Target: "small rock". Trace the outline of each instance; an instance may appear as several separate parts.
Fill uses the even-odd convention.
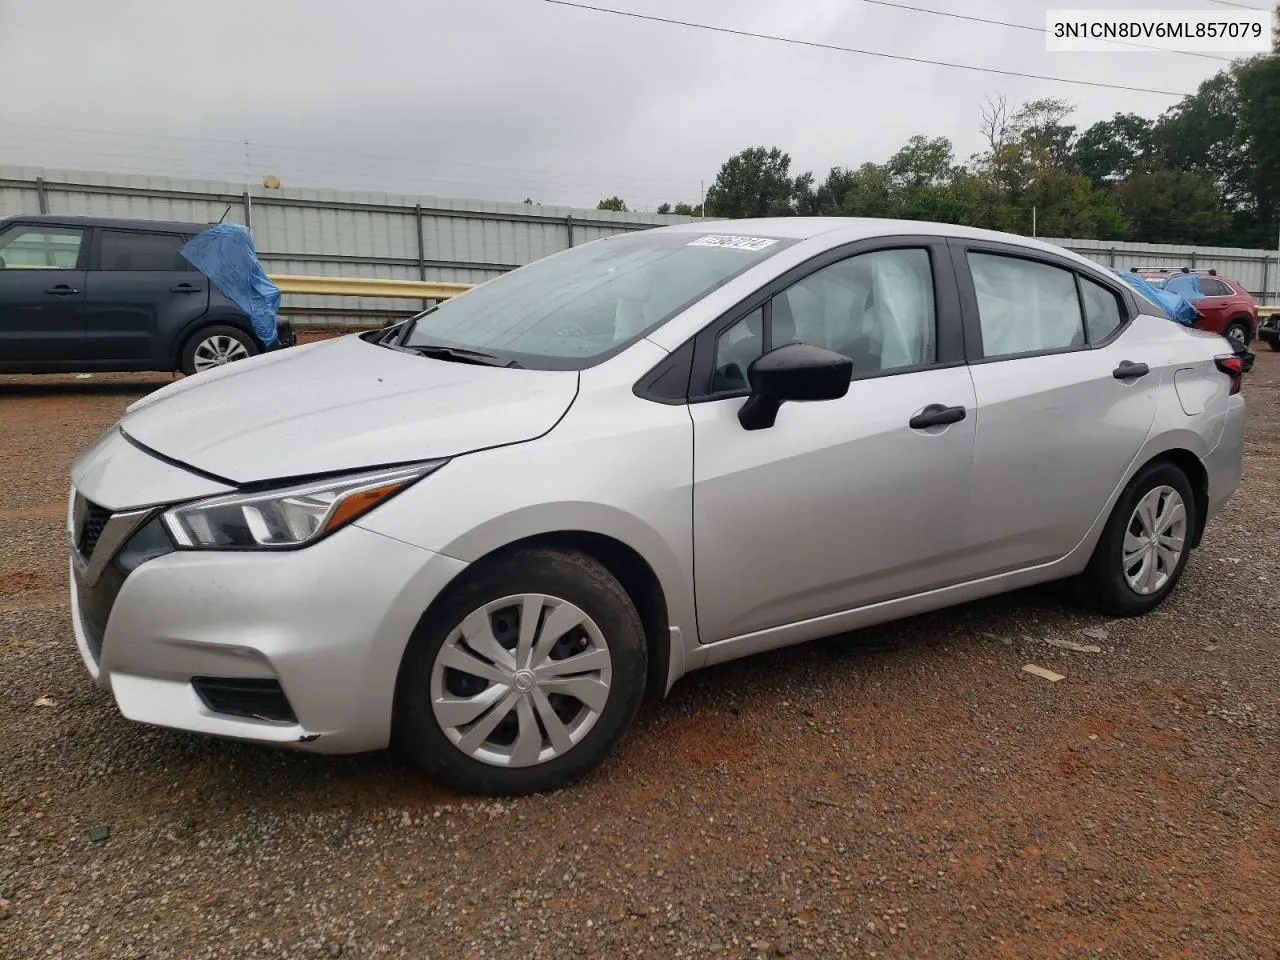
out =
[[[110,827],[106,825],[91,827],[88,832],[88,837],[91,842],[99,843],[108,840],[110,836]]]
[[[790,941],[782,939],[774,946],[773,951],[774,955],[779,957],[789,955],[792,951],[792,947]]]
[[[41,696],[34,701],[34,706],[41,707],[56,707],[56,702],[52,697],[46,696]]]
[[[1210,643],[1201,648],[1205,652],[1212,652],[1219,648],[1217,644]]]
[[[1096,640],[1103,641],[1109,639],[1109,633],[1106,629],[1098,627],[1084,629],[1080,632],[1084,635]]]

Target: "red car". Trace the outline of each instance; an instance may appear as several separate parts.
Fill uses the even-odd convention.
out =
[[[1255,337],[1258,327],[1258,305],[1250,293],[1238,282],[1219,275],[1212,271],[1194,271],[1205,297],[1193,302],[1202,315],[1195,323],[1195,327],[1220,334],[1241,345],[1247,347]],[[1139,269],[1138,274],[1157,287],[1163,287],[1164,281],[1180,271]]]

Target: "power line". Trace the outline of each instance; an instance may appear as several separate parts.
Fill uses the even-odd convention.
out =
[[[1020,72],[863,49],[761,33],[603,7],[567,0],[541,0],[541,2],[557,6],[712,32],[784,43],[811,48],[920,64],[946,67],[960,70],[1092,87],[1183,98],[1192,95],[1187,93]]]
[[[1045,34],[1049,31],[1041,27],[937,10],[884,0],[862,0],[862,2],[879,6],[979,23]],[[1177,50],[1120,40],[1111,41],[1118,45],[1196,57],[1226,63],[1233,62],[1230,58],[1222,57],[1196,51]]]
[[[1268,12],[1267,10],[1233,0],[1210,0],[1210,2],[1217,3],[1221,5],[1262,12]]]

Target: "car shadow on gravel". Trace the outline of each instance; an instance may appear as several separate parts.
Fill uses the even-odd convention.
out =
[[[60,397],[75,398],[99,396],[115,396],[145,394],[173,382],[169,378],[140,380],[130,379],[90,380],[61,380],[45,382],[27,378],[7,380],[0,377],[0,400],[7,397],[22,398],[51,398]]]
[[[1079,611],[1063,599],[1061,589],[1051,584],[760,654],[694,672],[677,683],[667,698],[646,703],[621,751],[586,781],[642,775],[654,756],[668,753],[667,737],[672,725],[724,711],[735,713],[759,709],[761,703],[796,701],[801,706],[815,686],[853,682],[871,673],[889,676],[914,669],[945,670],[956,646],[990,644],[980,633],[1005,629],[1008,623],[1060,618]],[[185,803],[194,795],[211,810],[322,812],[340,809],[372,817],[389,808],[419,810],[470,799],[438,786],[389,750],[351,755],[324,755],[217,739],[154,728],[131,726],[131,736],[101,738],[111,749],[101,759],[122,792],[120,797],[145,817],[159,806]],[[128,723],[114,716],[109,722]]]

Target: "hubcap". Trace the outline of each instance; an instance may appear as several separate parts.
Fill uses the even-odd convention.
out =
[[[471,613],[449,634],[436,656],[430,679],[432,711],[442,731],[459,750],[476,760],[496,766],[524,767],[546,762],[571,750],[595,725],[609,698],[612,660],[602,632],[588,614],[570,602],[540,594],[522,594],[496,600]]]
[[[1157,592],[1165,586],[1176,569],[1184,548],[1187,528],[1187,511],[1181,495],[1172,487],[1164,485],[1153,489],[1143,496],[1136,506],[1126,529],[1123,545],[1123,566],[1127,584],[1138,594],[1147,595]]]
[[[207,338],[199,343],[194,352],[194,368],[199,371],[247,358],[249,354],[245,346],[237,339],[224,335],[216,335]]]

